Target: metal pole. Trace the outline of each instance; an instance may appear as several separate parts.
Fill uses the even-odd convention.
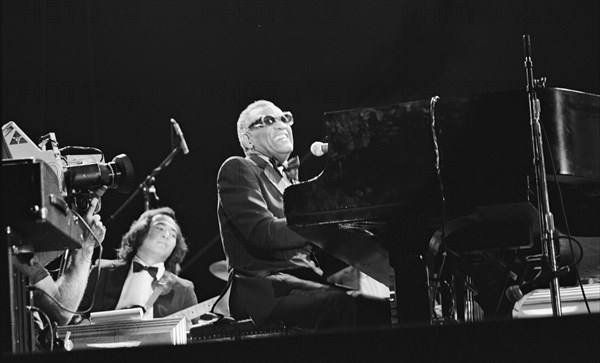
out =
[[[540,103],[535,91],[537,81],[533,77],[533,63],[531,57],[531,47],[529,35],[523,35],[523,41],[525,57],[524,67],[525,66],[527,81],[527,90],[529,103],[530,123],[532,135],[534,162],[538,200],[538,208],[540,212],[540,219],[542,252],[548,263],[548,265],[552,272],[556,273],[557,269],[556,252],[554,241],[554,220],[550,209],[546,175],[540,119],[541,110]],[[553,316],[558,317],[562,315],[561,303],[558,276],[557,276],[550,282],[551,301]]]

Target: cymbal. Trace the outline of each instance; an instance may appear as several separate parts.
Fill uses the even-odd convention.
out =
[[[209,266],[209,270],[213,275],[221,280],[226,281],[228,280],[229,272],[228,274],[227,266],[227,262],[224,260],[220,261],[218,261],[213,263]]]

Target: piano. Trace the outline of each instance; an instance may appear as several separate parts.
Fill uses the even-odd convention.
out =
[[[429,305],[428,272],[424,256],[443,250],[442,240],[456,251],[530,248],[539,230],[531,131],[526,91],[521,90],[490,93],[461,98],[436,98],[405,103],[328,112],[324,116],[329,146],[324,170],[313,179],[288,187],[284,194],[285,213],[289,227],[310,239],[324,250],[387,285],[396,284],[398,321],[402,323],[430,322],[432,312]],[[577,235],[600,235],[600,231],[590,223],[575,223],[598,215],[600,202],[600,96],[566,89],[544,88],[537,91],[541,106],[541,120],[546,136],[544,140],[546,168],[553,195],[559,188],[567,192],[566,207],[572,234]],[[551,208],[557,217],[557,229],[566,228],[564,219],[558,216],[557,199],[551,194]]]

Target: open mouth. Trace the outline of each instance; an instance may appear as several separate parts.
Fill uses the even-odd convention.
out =
[[[289,141],[289,138],[287,134],[278,134],[280,135],[275,136],[273,140],[277,142]]]

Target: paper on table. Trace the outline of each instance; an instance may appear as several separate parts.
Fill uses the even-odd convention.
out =
[[[93,343],[87,344],[87,347],[94,348],[114,348],[131,347],[135,347],[139,346],[141,342],[139,341],[127,341],[127,342],[105,343]]]
[[[108,311],[94,312],[90,314],[90,320],[92,324],[96,323],[116,321],[137,321],[142,320],[143,314],[143,310],[138,307],[134,308],[115,310]]]

